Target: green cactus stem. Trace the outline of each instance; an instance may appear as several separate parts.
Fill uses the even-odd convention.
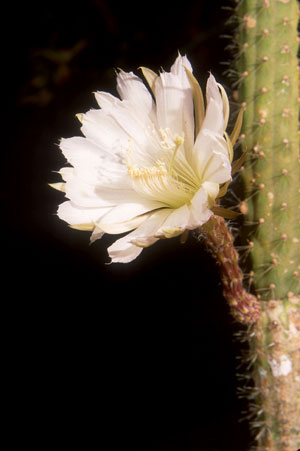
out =
[[[298,123],[299,119],[298,86],[299,77],[297,51],[298,47],[297,30],[298,16],[297,11],[298,5],[296,0],[242,0],[237,8],[240,24],[238,32],[239,53],[238,70],[239,68],[238,100],[244,109],[244,116],[242,132],[243,148],[249,155],[242,175],[245,189],[245,199],[244,208],[246,212],[243,233],[252,244],[251,260],[256,293],[263,299],[285,299],[289,293],[300,293],[300,239],[299,144]]]
[[[241,0],[235,8],[239,24],[236,36],[238,50],[237,61],[238,78],[235,82],[238,102],[245,112],[241,137],[242,150],[248,152],[242,175],[244,197],[241,207],[244,217],[241,233],[249,255],[248,264],[253,282],[253,292],[260,301],[261,315],[250,334],[253,385],[249,388],[254,407],[249,415],[251,425],[256,431],[255,449],[270,451],[294,451],[300,448],[300,258],[299,105],[298,38],[297,34],[298,14],[298,2],[294,0]]]

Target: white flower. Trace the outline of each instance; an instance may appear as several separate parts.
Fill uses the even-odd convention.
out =
[[[192,74],[192,67],[187,58],[179,55],[169,72],[163,72],[157,75],[148,69],[141,68],[152,92],[148,90],[141,79],[132,73],[120,71],[117,75],[117,89],[121,99],[104,92],[94,93],[101,109],[94,109],[78,116],[82,124],[83,137],[74,137],[62,140],[60,144],[61,150],[72,167],[62,168],[60,172],[64,182],[51,185],[65,192],[69,200],[59,205],[58,216],[76,229],[92,231],[91,242],[106,234],[119,234],[130,231],[107,249],[113,262],[129,262],[137,257],[144,247],[150,246],[160,238],[170,238],[196,228],[207,222],[214,211],[219,211],[215,200],[221,195],[220,184],[226,189],[231,177],[232,144],[225,131],[228,122],[229,104],[224,88],[210,75],[207,82],[205,112],[201,89]]]

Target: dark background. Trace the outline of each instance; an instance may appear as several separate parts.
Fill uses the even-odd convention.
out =
[[[190,59],[199,82],[204,88],[209,70],[227,87],[223,62],[228,61],[227,42],[221,35],[229,32],[225,24],[230,12],[221,8],[229,3],[220,1],[146,2],[114,2],[106,0],[84,0],[79,3],[53,0],[49,2],[11,4],[7,19],[11,27],[4,40],[2,58],[7,82],[3,88],[2,98],[6,100],[2,152],[2,241],[3,277],[5,342],[9,363],[6,367],[10,384],[6,390],[10,400],[7,412],[8,426],[14,425],[9,439],[13,448],[17,440],[33,449],[65,448],[146,451],[199,451],[246,450],[251,442],[247,424],[238,422],[246,403],[235,394],[239,385],[236,375],[241,346],[233,337],[239,326],[233,323],[222,295],[218,269],[203,245],[191,236],[184,246],[176,239],[164,240],[145,250],[137,260],[127,265],[108,265],[106,248],[116,239],[108,236],[89,247],[89,233],[72,230],[56,216],[57,205],[64,200],[63,194],[49,188],[47,184],[60,180],[56,173],[65,163],[58,146],[59,139],[80,134],[76,113],[85,112],[96,105],[92,92],[98,89],[115,93],[115,68],[136,71],[139,66],[169,70],[179,51]]]

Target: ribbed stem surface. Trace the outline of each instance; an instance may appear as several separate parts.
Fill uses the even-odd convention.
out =
[[[249,152],[243,175],[247,211],[245,219],[244,236],[252,243],[251,256],[256,292],[262,299],[285,299],[290,292],[296,294],[300,292],[300,189],[299,141],[298,126],[299,116],[298,89],[299,77],[297,53],[298,45],[297,37],[298,5],[296,0],[243,0],[238,8],[240,22],[239,35],[239,45],[241,54],[238,64],[240,73],[239,94],[239,101],[245,108],[243,130],[243,148]]]

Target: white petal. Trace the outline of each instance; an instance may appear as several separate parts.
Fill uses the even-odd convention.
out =
[[[217,83],[214,76],[211,73],[207,81],[206,90],[207,103],[209,104],[210,100],[212,99],[217,103],[221,110],[223,109],[223,103],[221,94]]]
[[[126,173],[126,166],[115,157],[115,155],[104,150],[88,139],[81,137],[74,137],[66,139],[62,139],[60,145],[62,152],[69,162],[76,169],[76,173],[80,178],[88,183],[97,183],[106,181],[110,184],[113,183],[113,179],[117,180]]]
[[[121,104],[121,100],[115,96],[107,92],[102,91],[98,91],[94,93],[96,100],[101,109],[106,110],[114,106],[117,107]]]
[[[150,123],[154,121],[155,104],[151,95],[141,79],[131,72],[127,73],[123,71],[118,73],[117,80],[117,89],[120,96],[122,100],[128,101],[131,105],[139,119],[143,121],[145,125]]]
[[[96,110],[91,110],[82,116],[82,125],[81,129],[84,135],[90,140],[100,147],[115,155],[119,156],[120,160],[124,158],[128,144],[128,133],[120,127],[120,125],[110,116],[105,111],[94,109]]]
[[[220,187],[219,183],[209,181],[205,181],[202,185],[202,187],[206,192],[210,200],[210,202],[212,205],[214,201],[219,193],[219,189]]]
[[[228,111],[224,112],[224,105],[221,93],[217,83],[213,75],[211,73],[207,83],[206,88],[207,106],[205,118],[202,127],[218,133],[223,134],[227,126],[228,116]],[[228,109],[229,109],[229,105],[227,97],[225,92],[223,88],[224,95],[226,96]],[[226,117],[225,119],[224,114]]]
[[[185,68],[187,68],[192,73],[193,69],[190,62],[186,56],[182,56],[179,54],[171,68],[171,72],[175,74],[176,75],[181,75],[184,81],[182,82],[186,83],[187,81],[186,87],[190,87],[187,79],[184,75],[185,75]]]
[[[184,132],[185,143],[186,147],[191,146],[194,140],[194,128],[193,101],[192,92],[183,66],[182,69],[178,74],[163,72],[156,80],[155,87],[157,111],[157,119],[159,127],[163,129],[169,129],[173,135],[182,135]]]
[[[190,217],[190,210],[187,204],[186,204],[178,208],[171,210],[170,214],[166,220],[159,229],[156,234],[157,237],[161,237],[170,238],[181,234],[184,230],[188,228]]]
[[[128,263],[135,259],[142,251],[142,248],[134,245],[128,241],[128,235],[124,236],[126,237],[121,238],[108,248],[108,252],[112,263]]]
[[[224,116],[224,127],[223,131],[226,129],[228,120],[229,110],[229,103],[227,95],[225,90],[221,84],[217,83],[213,75],[211,73],[210,76],[207,82],[206,92],[207,100],[208,105],[212,99],[217,103]]]
[[[168,209],[164,209],[153,213],[142,225],[132,232],[118,240],[111,246],[108,249],[109,254],[113,262],[126,263],[135,259],[141,252],[143,248],[152,245],[159,239],[154,236],[161,224],[170,213]]]
[[[145,111],[144,109],[142,115],[139,108],[137,109],[136,105],[126,100],[121,101],[121,100],[105,92],[96,92],[96,97],[98,102],[103,107],[99,111],[103,113],[113,121],[118,126],[120,134],[127,136],[126,148],[128,148],[129,139],[133,140],[141,144],[147,144],[147,136],[145,133],[146,126],[152,126],[152,122]]]
[[[223,183],[231,178],[231,165],[229,159],[226,141],[219,135],[210,132],[210,130],[204,130],[202,128],[197,137],[193,151],[194,164],[197,169],[198,176],[203,182],[207,181],[219,183]]]
[[[162,237],[169,238],[180,234],[187,230],[193,230],[208,221],[212,213],[208,208],[208,196],[206,192],[203,188],[200,188],[193,197],[189,205],[185,204],[179,208],[172,210],[170,214],[160,228],[156,234],[157,237]]]
[[[161,208],[161,204],[162,203],[140,198],[140,202],[132,203],[122,203],[116,206],[109,211],[108,214],[103,217],[101,223],[98,225],[101,227],[106,225],[118,223],[117,224],[128,221],[135,217],[156,209]]]
[[[68,167],[62,167],[58,172],[62,178],[65,182],[68,181],[69,178],[73,176],[74,170],[74,168]]]
[[[104,232],[96,226],[92,234],[91,235],[90,240],[90,244],[94,243],[96,240],[101,239],[104,234]]]
[[[158,240],[156,235],[158,230],[165,220],[170,214],[172,210],[168,209],[162,209],[154,212],[148,216],[147,220],[132,233],[130,237],[130,242],[140,247],[147,247],[151,245]]]
[[[59,205],[57,213],[59,218],[67,222],[68,224],[73,225],[93,223],[99,221],[102,216],[109,211],[110,208],[83,208],[77,207],[72,201],[67,201]]]
[[[110,182],[108,178],[100,179],[94,183],[89,183],[89,181],[82,177],[82,173],[80,170],[78,175],[75,169],[69,168],[73,170],[63,174],[66,181],[65,188],[66,197],[70,199],[77,205],[84,208],[89,208],[112,207],[124,203],[138,203],[142,200],[141,195],[132,189],[131,182],[127,174],[123,177],[117,178],[117,174],[115,174],[115,179],[112,178]]]
[[[223,113],[223,107],[220,107],[219,103],[213,98],[211,98],[206,109],[206,111],[203,123],[200,131],[204,129],[208,129],[212,132],[217,133],[221,135],[223,134],[224,128],[225,123]]]
[[[190,207],[192,221],[193,223],[198,225],[195,227],[198,227],[202,225],[208,221],[210,217],[213,213],[209,210],[208,205],[208,195],[205,189],[204,188],[200,188],[196,193],[192,199]]]
[[[100,91],[96,92],[95,95],[98,105],[107,113],[114,115],[113,110],[124,111],[131,116],[137,121],[148,125],[155,121],[155,105],[152,97],[142,80],[131,72],[129,73],[122,71],[117,74],[117,90],[122,100],[106,92]]]
[[[141,215],[120,223],[116,223],[106,224],[102,222],[100,224],[96,224],[99,229],[100,231],[101,229],[104,233],[113,234],[119,234],[131,231],[131,230],[135,229],[145,222],[151,213],[150,211],[150,213]]]

